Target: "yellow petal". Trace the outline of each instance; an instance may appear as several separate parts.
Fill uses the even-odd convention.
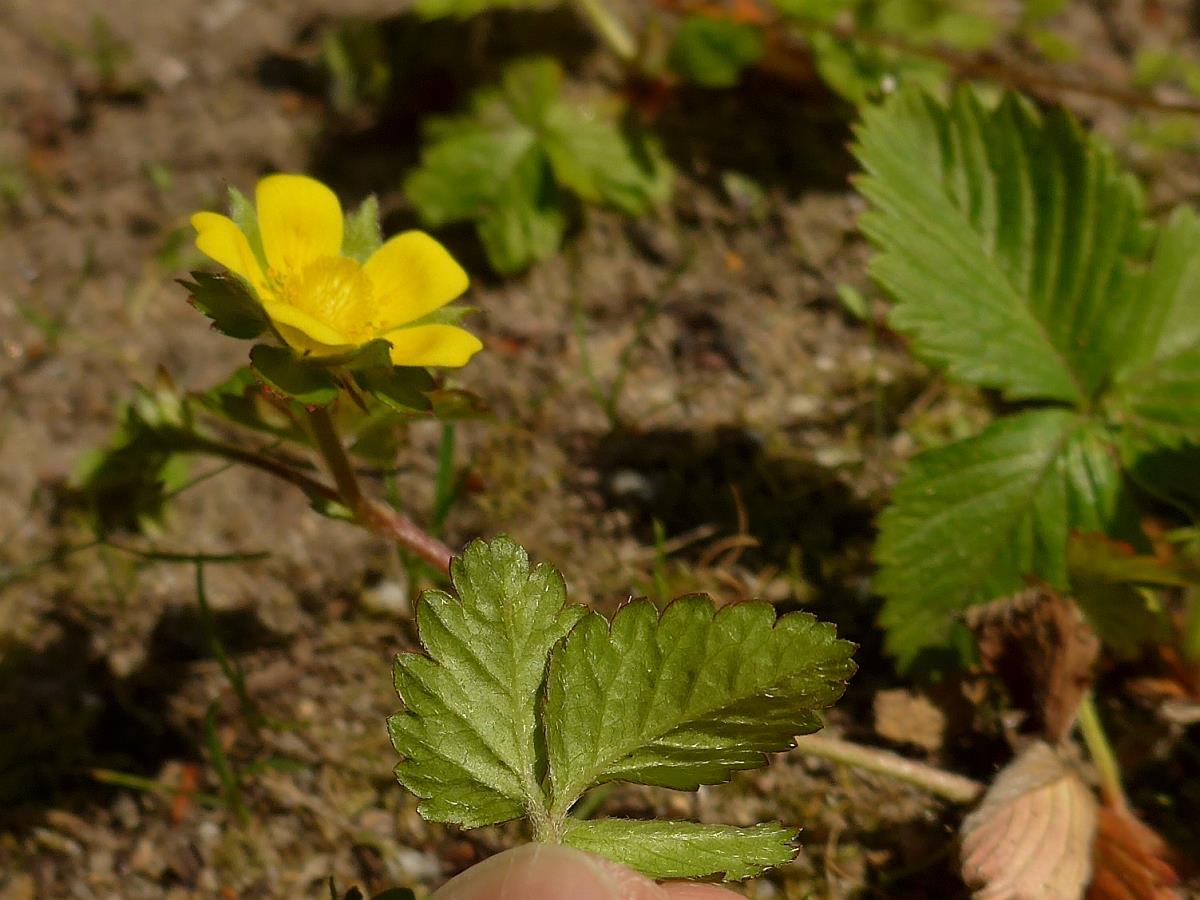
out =
[[[260,232],[267,264],[281,274],[295,273],[321,256],[339,256],[343,237],[343,218],[340,204],[335,194],[322,183],[306,176],[279,174],[260,179],[256,189],[256,205]]]
[[[387,333],[384,337],[392,343],[391,356],[392,364],[406,366],[429,366],[458,367],[463,365],[483,347],[478,338],[465,330],[454,326],[437,324],[403,328]]]
[[[330,348],[335,348],[339,351],[347,346],[351,346],[355,343],[340,332],[321,322],[307,313],[289,304],[265,300],[263,306],[268,315],[278,327],[289,344],[297,348],[314,352],[314,347],[323,346],[327,352],[333,352]],[[309,340],[289,337],[290,331],[285,334],[285,327],[297,332]]]
[[[229,217],[211,212],[198,212],[191,217],[191,225],[197,232],[196,247],[208,257],[248,281],[261,296],[265,288],[265,280],[260,266],[245,235]]]
[[[466,290],[469,282],[467,274],[440,243],[424,232],[408,231],[389,239],[364,263],[363,270],[373,284],[378,305],[378,316],[384,330],[414,321],[454,300]]]

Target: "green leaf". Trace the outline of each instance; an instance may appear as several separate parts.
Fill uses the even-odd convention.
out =
[[[561,68],[552,59],[536,58],[516,61],[505,70],[500,87],[483,89],[473,95],[468,113],[432,120],[426,125],[420,165],[405,181],[405,192],[428,228],[460,221],[473,221],[492,266],[501,273],[514,273],[557,252],[566,228],[570,203],[569,191],[590,202],[606,203],[628,212],[641,212],[670,190],[670,170],[657,146],[640,131],[620,128],[614,118],[592,107],[580,107],[560,99]]]
[[[388,719],[393,745],[403,758],[395,770],[399,781],[423,800],[418,809],[425,818],[472,827],[505,821],[545,807],[545,798],[539,782],[544,765],[539,750],[537,707],[550,651],[580,617],[582,609],[567,605],[562,577],[544,564],[531,569],[525,551],[505,536],[489,543],[474,541],[450,569],[458,599],[442,592],[425,592],[418,603],[417,621],[422,643],[429,655],[400,654],[395,662],[395,686],[407,709]]]
[[[362,389],[389,408],[401,412],[428,411],[433,407],[426,393],[433,388],[433,381],[426,370],[414,367],[395,367],[390,365],[360,369],[354,373],[355,380]]]
[[[379,218],[379,208],[377,198],[371,194],[362,203],[356,211],[346,216],[343,235],[342,254],[350,257],[360,262],[364,262],[382,245],[383,241]]]
[[[1133,658],[1146,643],[1170,640],[1170,630],[1163,611],[1155,605],[1153,596],[1146,588],[1186,585],[1186,580],[1152,556],[1138,555],[1127,545],[1108,540],[1102,535],[1075,535],[1069,543],[1067,554],[1072,594],[1087,619],[1105,643],[1122,656]]]
[[[1119,169],[1110,151],[1085,135],[1069,114],[1055,109],[1040,118],[1031,105],[1011,95],[989,110],[972,89],[963,88],[948,107],[918,91],[904,91],[882,106],[865,110],[855,150],[866,171],[860,186],[872,205],[861,226],[880,251],[871,264],[874,277],[895,297],[892,325],[913,337],[916,351],[961,380],[1000,389],[1011,399],[1041,398],[1089,407],[1123,356],[1126,323],[1140,310],[1146,284],[1130,266],[1145,259],[1149,235],[1137,181]]]
[[[1180,206],[1160,233],[1146,274],[1141,280],[1142,288],[1136,315],[1128,316],[1121,326],[1123,352],[1108,412],[1132,438],[1173,449],[1188,444],[1200,444],[1200,301],[1200,219],[1192,208]]]
[[[338,392],[338,385],[333,376],[323,368],[309,364],[299,358],[289,349],[267,345],[256,345],[251,351],[250,356],[254,371],[272,390],[310,406],[323,406],[333,402]]]
[[[192,304],[213,321],[213,327],[224,334],[239,339],[252,339],[259,336],[269,328],[269,319],[260,304],[241,279],[231,275],[208,273],[196,271],[191,273],[193,281],[179,280],[180,284],[189,291]]]
[[[894,490],[892,505],[881,515],[875,555],[880,567],[874,588],[887,599],[880,620],[888,630],[886,645],[906,668],[922,649],[944,646],[949,640],[956,612],[1011,593],[1023,586],[1026,576],[1037,576],[1060,590],[1067,587],[1066,543],[1071,530],[1106,532],[1121,524],[1125,498],[1116,454],[1104,430],[1067,409],[1032,410],[997,421],[978,436],[917,455]]]
[[[152,389],[138,387],[133,398],[120,413],[118,424],[106,446],[87,453],[77,464],[69,482],[90,512],[97,531],[102,534],[117,531],[143,532],[162,520],[170,493],[184,482],[188,472],[187,459],[181,455],[192,448],[193,419],[187,403],[169,384],[161,382]]]
[[[578,820],[569,818],[563,840],[566,845],[608,857],[656,879],[702,877],[720,875],[728,882],[760,875],[764,870],[790,862],[796,856],[795,833],[777,825],[767,824],[745,828],[674,821],[646,821],[615,819]]]
[[[822,725],[817,711],[836,701],[853,671],[852,644],[836,639],[833,627],[800,612],[778,618],[769,604],[755,602],[725,607],[718,613],[708,597],[692,596],[674,601],[661,616],[649,601],[634,601],[620,610],[610,624],[595,612],[584,617],[554,656],[548,680],[545,716],[553,811],[562,813],[591,785],[616,779],[683,789],[727,780],[733,771],[765,765],[764,754],[794,747],[794,735],[814,732]]]
[[[622,128],[615,122],[597,117],[589,111],[559,103],[548,112],[543,144],[557,181],[588,202],[607,204],[631,216],[641,215],[669,196],[672,183],[672,171],[658,143],[645,133],[631,126]]]
[[[559,249],[566,226],[566,216],[547,163],[541,151],[535,149],[525,155],[511,171],[509,180],[499,186],[493,204],[479,215],[476,225],[478,234],[493,268],[500,274],[515,274],[537,261],[551,258]]]
[[[742,71],[760,60],[765,49],[761,29],[749,24],[694,14],[683,21],[677,32],[668,55],[669,66],[680,76],[702,86],[716,88],[731,87],[737,84]]]

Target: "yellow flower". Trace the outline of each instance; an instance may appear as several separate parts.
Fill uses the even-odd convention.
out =
[[[211,212],[197,212],[190,221],[197,232],[196,245],[201,252],[243,278],[252,287],[280,337],[294,349],[316,356],[340,355],[379,337],[391,342],[391,362],[404,366],[463,366],[483,345],[474,335],[454,325],[437,323],[415,324],[464,293],[469,277],[440,243],[421,231],[407,231],[388,240],[363,263],[342,254],[344,220],[339,200],[327,186],[306,176],[279,174],[260,179],[255,190],[262,262],[245,234],[231,218]]]

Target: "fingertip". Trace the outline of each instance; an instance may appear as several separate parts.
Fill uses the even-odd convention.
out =
[[[741,900],[742,895],[728,889],[711,884],[699,883],[678,882],[661,886],[670,900],[729,900],[733,898]]]
[[[528,844],[489,858],[456,877],[434,893],[433,900],[602,900],[663,900],[667,895],[651,881],[621,866],[596,856],[559,845]]]

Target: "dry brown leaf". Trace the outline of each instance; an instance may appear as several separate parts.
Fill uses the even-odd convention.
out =
[[[1005,684],[1015,704],[1029,715],[1029,728],[1053,743],[1062,741],[1073,726],[1080,703],[1092,680],[1092,669],[1100,651],[1100,642],[1073,602],[1059,596],[1047,587],[1033,587],[1014,595],[1011,599],[984,607],[971,619],[978,636],[980,653],[984,668],[999,677]]]
[[[1049,744],[1036,741],[998,774],[979,807],[964,820],[961,829],[963,878],[981,900],[1073,900],[1082,896],[1091,874],[1092,844],[1096,830],[1097,804],[1092,792]]]
[[[1094,875],[1087,894],[1088,900],[1171,900],[1182,896],[1176,888],[1180,880],[1169,860],[1171,853],[1164,841],[1151,829],[1126,810],[1105,806],[1100,811],[1094,854]]]
[[[877,692],[873,702],[875,730],[880,736],[897,743],[910,743],[932,752],[941,748],[946,728],[946,715],[927,696],[904,689],[890,689]]]

